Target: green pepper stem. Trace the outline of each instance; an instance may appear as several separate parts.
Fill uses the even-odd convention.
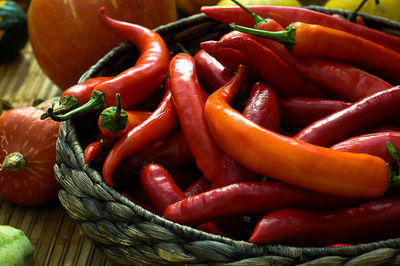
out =
[[[392,142],[388,141],[386,143],[386,148],[390,155],[395,159],[397,163],[398,169],[397,173],[393,170],[389,164],[388,165],[390,176],[390,187],[399,187],[400,185],[400,177],[399,173],[400,167],[400,155],[395,147]]]
[[[270,20],[269,18],[264,19],[253,11],[248,8],[244,5],[238,1],[236,0],[230,0],[233,2],[241,8],[252,16],[254,21],[254,28],[258,27],[261,24]]]
[[[101,110],[107,107],[107,105],[104,98],[104,94],[102,92],[95,90],[93,90],[90,100],[86,103],[64,114],[58,115],[55,113],[53,108],[49,108],[47,111],[48,115],[52,120],[61,122],[82,114],[93,111]]]
[[[268,31],[251,28],[237,25],[233,23],[229,25],[232,29],[252,35],[261,37],[273,40],[275,40],[284,44],[290,48],[296,44],[295,38],[295,34],[296,28],[291,24],[284,29],[286,30],[280,31]]]
[[[100,125],[103,129],[104,128],[113,133],[116,133],[120,131],[125,129],[128,120],[128,116],[121,106],[121,100],[120,95],[118,92],[116,95],[116,106],[113,106],[108,108],[102,112]]]

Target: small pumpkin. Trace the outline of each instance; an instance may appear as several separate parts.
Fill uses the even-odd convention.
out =
[[[8,1],[0,0],[0,59],[2,59],[13,56],[19,52],[23,48],[27,42],[28,38],[27,23],[27,16],[23,9],[19,5],[12,1]]]

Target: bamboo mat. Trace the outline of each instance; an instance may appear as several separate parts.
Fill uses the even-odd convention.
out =
[[[79,226],[69,217],[57,199],[45,205],[37,207],[22,207],[11,203],[0,197],[0,224],[6,224],[21,229],[28,237],[35,248],[35,257],[34,264],[39,266],[48,265],[114,265],[98,250],[94,246],[90,241],[80,234]],[[28,43],[19,56],[10,60],[0,62],[0,97],[10,102],[13,107],[32,105],[34,99],[49,99],[62,93],[45,75],[40,68],[35,59],[30,46]]]

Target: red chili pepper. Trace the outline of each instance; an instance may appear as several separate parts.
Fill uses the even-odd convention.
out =
[[[185,167],[193,165],[195,161],[189,149],[185,138],[181,130],[175,130],[161,139],[154,142],[142,149],[124,159],[115,170],[114,177],[114,181],[117,183],[128,183],[136,173],[139,173],[142,168],[149,163],[157,163],[168,169]]]
[[[169,50],[164,41],[157,33],[150,29],[139,25],[111,19],[104,14],[105,8],[103,7],[99,9],[99,20],[110,30],[126,38],[134,44],[139,50],[141,54],[134,66],[125,70],[110,80],[98,84],[93,90],[91,100],[77,108],[65,114],[61,115],[52,114],[52,109],[49,113],[53,120],[59,121],[66,120],[80,113],[96,109],[103,109],[109,106],[113,106],[116,104],[115,99],[115,94],[120,93],[122,101],[122,108],[127,109],[143,100],[155,90],[161,86],[167,76],[170,59]]]
[[[278,41],[284,43],[293,53],[305,56],[318,57],[345,62],[359,67],[367,71],[371,72],[392,82],[397,83],[400,81],[400,53],[397,52],[368,40],[346,32],[319,25],[300,22],[291,23],[284,31],[267,31],[230,24],[233,29],[253,35]]]
[[[220,47],[225,48],[230,48],[238,50],[250,59],[261,73],[264,81],[272,86],[280,97],[306,96],[310,96],[314,94],[309,87],[298,74],[291,69],[281,58],[272,51],[249,37],[242,35],[234,35],[230,38],[226,38],[219,41],[206,41],[201,43],[200,46],[210,54],[214,56],[214,51],[219,49]]]
[[[166,170],[161,166],[157,164],[150,164],[143,168],[140,174],[140,182],[142,187],[145,192],[146,196],[150,203],[152,207],[156,210],[158,214],[162,214],[167,206],[173,203],[185,198],[184,194],[174,182],[173,180]],[[210,222],[206,222],[197,228],[209,232],[216,234],[222,234],[217,228],[217,227]]]
[[[400,99],[400,85],[392,88],[372,95],[364,98],[343,109],[314,122],[297,133],[294,138],[301,141],[313,144],[327,147],[335,144],[343,140],[356,135],[360,132],[391,120],[392,118],[396,116],[400,109],[399,103]]]
[[[400,148],[400,132],[380,132],[378,133],[373,133],[352,137],[343,141],[332,146],[331,149],[342,151],[360,153],[364,153],[369,154],[380,157],[388,163],[389,163],[393,170],[398,168],[398,163],[395,158],[391,155],[387,149],[386,144],[387,142],[391,142],[395,147]]]
[[[203,176],[202,176],[200,177],[188,187],[184,190],[184,193],[187,198],[188,197],[196,195],[209,190],[212,183]]]
[[[204,111],[208,124],[216,142],[223,151],[244,166],[253,171],[281,181],[314,191],[333,195],[353,197],[365,197],[372,198],[382,196],[388,189],[390,184],[396,177],[388,168],[385,161],[378,157],[365,154],[360,154],[337,151],[319,146],[310,144],[280,135],[257,125],[232,108],[229,104],[233,98],[243,77],[243,69],[239,68],[231,83],[218,90],[208,97]]]
[[[300,97],[290,97],[286,98],[279,98],[279,116],[280,124],[283,128],[294,129],[301,129],[307,126],[313,122],[326,116],[330,114],[338,111],[351,105],[351,103],[337,100],[325,99],[320,98]]]
[[[247,104],[242,112],[242,114],[255,123],[272,131],[277,131],[279,122],[279,111],[277,95],[271,87],[262,82],[258,82],[253,85]],[[229,155],[225,154],[218,172],[214,178],[211,187],[215,188],[224,186],[239,182],[250,181],[256,181],[260,179],[260,175],[250,170],[233,160]]]
[[[223,154],[213,139],[204,116],[204,99],[203,94],[204,90],[200,86],[197,77],[193,58],[187,54],[181,53],[174,56],[171,61],[170,68],[170,79],[171,91],[181,127],[187,141],[190,150],[195,158],[198,168],[203,172],[205,177],[210,180],[214,178],[218,165],[221,161]]]
[[[213,57],[204,50],[200,49],[193,57],[195,64],[196,72],[201,85],[207,92],[211,93],[218,89],[227,83],[231,79],[233,75],[232,71],[227,68]],[[248,90],[247,84],[242,83],[242,90]]]
[[[117,140],[117,139],[104,136],[102,133],[98,133],[97,140],[91,143],[87,146],[86,147],[84,151],[84,155],[85,163],[88,164],[96,162],[103,162],[106,156],[109,151],[113,146]]]
[[[121,109],[121,102],[118,93],[117,95],[117,105],[109,107],[103,110],[99,116],[98,121],[98,125],[100,132],[104,135],[108,137],[112,137],[117,138],[123,135],[125,132],[130,130],[148,118],[152,113],[147,111],[125,110]]]
[[[399,52],[400,52],[400,38],[396,36],[388,34],[378,30],[359,25],[343,19],[319,12],[301,8],[294,7],[261,5],[259,6],[251,6],[248,8],[264,18],[270,18],[275,20],[284,27],[286,27],[294,21],[304,22],[311,24],[318,24],[327,27],[329,27],[356,35]],[[253,27],[254,23],[252,16],[250,15],[240,7],[232,6],[204,6],[200,10],[211,18],[228,24],[233,23],[249,27]]]
[[[124,159],[136,153],[157,140],[161,139],[174,129],[178,123],[176,111],[172,99],[171,91],[168,89],[166,92],[164,97],[157,109],[144,121],[140,124],[124,134],[113,147],[107,156],[103,166],[103,177],[107,185],[114,186],[113,179],[113,173],[116,168],[121,162]]]
[[[377,200],[364,203],[359,206],[329,211],[319,212],[315,212],[298,209],[284,209],[275,211],[267,214],[257,223],[249,242],[260,244],[277,244],[301,246],[325,246],[334,243],[338,243],[342,242],[352,244],[358,244],[396,238],[400,236],[400,231],[398,228],[398,222],[400,218],[400,196],[389,198],[384,198]]]
[[[276,210],[289,207],[304,208],[318,210],[324,210],[354,205],[367,200],[359,198],[340,197],[314,192],[286,184],[281,182],[269,181],[265,182],[241,182],[214,189],[186,198],[171,205],[166,208],[163,217],[181,224],[192,225],[199,224],[204,222],[221,218],[257,214],[262,214]]]

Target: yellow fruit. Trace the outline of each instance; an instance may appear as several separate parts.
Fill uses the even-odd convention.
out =
[[[202,6],[209,6],[217,4],[219,0],[176,0],[176,3],[178,10],[184,13],[189,14],[195,14],[200,12],[201,5]]]
[[[359,11],[361,12],[369,14],[388,18],[393,20],[400,21],[400,1],[396,0],[380,0],[377,6],[374,0],[368,0]],[[325,7],[330,8],[336,8],[346,10],[352,10],[352,11],[356,10],[361,1],[361,0],[356,1],[352,0],[329,0],[325,5]]]
[[[239,0],[239,2],[245,5],[272,5],[289,6],[300,7],[302,6],[300,2],[296,0]],[[217,5],[222,6],[235,6],[235,3],[230,0],[220,0]]]

